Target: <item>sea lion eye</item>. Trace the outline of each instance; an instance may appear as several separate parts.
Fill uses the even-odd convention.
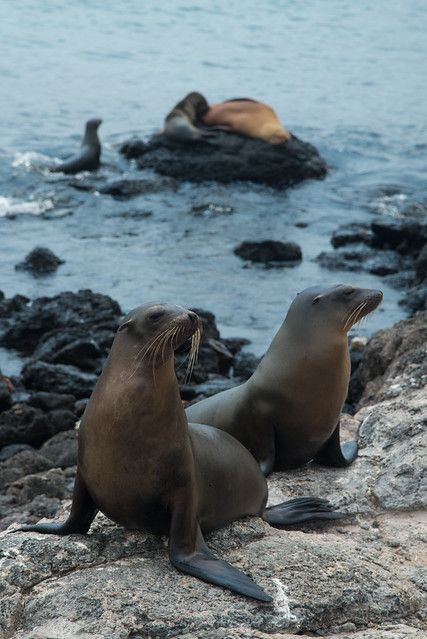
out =
[[[321,299],[322,296],[320,295],[316,297],[312,300],[312,303],[313,305],[318,303]]]
[[[347,296],[349,296],[354,293],[355,289],[353,288],[349,288],[345,290],[344,293]]]
[[[164,316],[165,312],[164,310],[160,310],[152,313],[151,313],[149,317],[150,321],[156,322],[157,321],[163,316]]]

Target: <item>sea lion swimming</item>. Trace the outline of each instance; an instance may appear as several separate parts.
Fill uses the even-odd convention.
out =
[[[271,144],[282,144],[288,141],[291,137],[289,131],[282,126],[274,110],[269,106],[263,103],[247,98],[240,98],[226,101],[222,103],[210,105],[208,110],[202,116],[202,121],[205,125],[218,127],[233,133],[263,140]]]
[[[306,289],[294,299],[283,323],[262,360],[250,379],[241,385],[214,395],[187,408],[187,416],[189,420],[217,427],[234,436],[249,450],[259,463],[263,473],[267,475],[273,471],[300,466],[312,460],[326,466],[343,467],[351,463],[357,455],[357,442],[340,443],[340,414],[347,394],[350,375],[350,362],[347,333],[351,326],[376,308],[383,298],[380,291],[356,288],[348,285],[337,285],[329,288],[319,286]]]
[[[336,519],[341,517],[324,499],[300,498],[264,510],[267,498],[267,483],[250,453],[230,435],[210,426],[187,424],[174,369],[173,351],[192,335],[193,348],[201,340],[198,315],[179,307],[162,304],[148,304],[138,308],[127,316],[118,330],[107,361],[86,408],[79,430],[78,465],[71,511],[67,521],[25,525],[11,531],[21,530],[62,535],[87,532],[98,509],[116,522],[128,528],[169,535],[169,554],[171,563],[181,571],[263,602],[271,602],[271,597],[248,576],[213,554],[205,544],[202,533],[217,528],[246,515],[262,515],[272,525],[281,526],[313,519]]]
[[[85,132],[82,140],[80,152],[60,164],[50,168],[50,172],[61,172],[67,174],[74,174],[83,171],[94,171],[98,169],[100,165],[101,145],[98,136],[97,131],[102,122],[102,119],[92,119],[86,122]]]

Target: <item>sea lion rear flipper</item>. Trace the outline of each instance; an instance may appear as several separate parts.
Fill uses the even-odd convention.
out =
[[[344,518],[345,514],[334,510],[332,505],[327,500],[313,497],[303,497],[290,500],[274,506],[265,509],[262,518],[272,526],[280,528],[290,525],[295,524],[322,519],[334,520]]]
[[[332,467],[345,467],[351,464],[357,456],[358,450],[357,442],[353,441],[347,442],[341,445],[340,442],[340,423],[338,422],[337,426],[329,439],[322,447],[314,459],[315,462],[322,465]]]
[[[49,534],[66,535],[76,533],[84,534],[88,531],[97,511],[96,507],[78,470],[77,472],[73,494],[72,506],[70,514],[65,522],[57,522],[34,524],[25,524],[11,530],[10,532],[25,531]]]
[[[180,512],[178,508],[173,512],[169,540],[169,554],[171,562],[178,570],[196,577],[202,580],[228,589],[232,591],[263,602],[271,602],[272,598],[248,576],[225,561],[218,558],[207,548],[198,523],[194,522],[195,530],[188,530],[189,518],[188,513],[191,509],[187,505],[187,512]]]

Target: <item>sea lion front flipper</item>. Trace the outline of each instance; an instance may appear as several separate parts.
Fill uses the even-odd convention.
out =
[[[97,512],[97,509],[78,470],[77,472],[73,494],[72,506],[70,514],[65,522],[57,522],[33,524],[25,524],[11,530],[10,532],[27,531],[47,534],[66,535],[76,533],[84,534],[87,533],[94,518]]]
[[[358,450],[357,442],[353,441],[347,442],[341,445],[340,442],[340,423],[338,422],[337,426],[329,439],[322,447],[314,459],[315,462],[322,465],[332,467],[345,467],[351,464],[357,456]]]
[[[218,558],[206,546],[198,522],[191,523],[188,515],[192,508],[187,506],[186,510],[176,507],[172,515],[169,542],[169,554],[171,563],[180,571],[189,574],[209,583],[217,585],[262,602],[271,602],[272,598],[248,576],[225,561]],[[187,529],[190,523],[193,530]]]
[[[295,524],[323,519],[334,520],[344,518],[345,514],[334,510],[332,505],[327,500],[313,497],[296,498],[265,509],[262,518],[272,526],[280,528]]]

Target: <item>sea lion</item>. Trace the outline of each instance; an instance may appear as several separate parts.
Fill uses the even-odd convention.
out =
[[[116,522],[128,528],[169,535],[169,554],[171,563],[181,571],[263,602],[271,602],[271,597],[246,575],[214,555],[205,544],[202,533],[217,528],[246,515],[263,514],[272,525],[281,526],[311,519],[336,519],[342,517],[323,499],[301,498],[264,510],[267,498],[267,484],[255,460],[243,446],[227,433],[205,425],[188,425],[180,397],[174,369],[173,352],[191,335],[193,347],[201,340],[198,315],[179,307],[162,304],[149,304],[138,308],[127,316],[117,332],[109,356],[84,413],[79,430],[78,466],[71,511],[67,521],[25,525],[11,531],[22,530],[54,534],[87,533],[98,509]]]
[[[58,165],[50,168],[50,172],[61,172],[67,174],[74,174],[83,171],[94,171],[98,169],[100,165],[101,147],[97,132],[98,128],[102,124],[102,119],[92,119],[87,121],[84,135],[82,140],[80,152]]]
[[[240,98],[226,101],[221,103],[210,105],[208,110],[202,116],[202,122],[208,126],[216,126],[233,133],[263,140],[271,144],[282,144],[288,141],[291,137],[289,131],[282,126],[274,110],[269,106],[263,103],[247,98]]]
[[[253,454],[265,476],[275,470],[297,467],[311,460],[327,466],[343,467],[351,463],[357,455],[357,442],[348,442],[340,445],[340,414],[347,394],[350,375],[350,362],[347,333],[351,326],[376,308],[383,298],[380,291],[356,288],[348,285],[338,285],[327,288],[318,286],[306,289],[294,299],[283,323],[266,354],[249,380],[243,384],[210,397],[187,408],[187,416],[190,421],[207,424],[221,429],[235,437]]]
[[[161,133],[168,138],[180,142],[190,142],[203,140],[212,136],[213,132],[198,128],[202,121],[202,116],[208,111],[209,107],[208,103],[203,95],[197,92],[191,92],[186,97],[176,104],[166,117],[164,123],[164,128]]]

